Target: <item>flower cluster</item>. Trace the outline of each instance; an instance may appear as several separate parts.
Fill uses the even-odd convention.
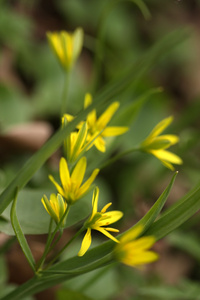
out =
[[[158,255],[153,251],[149,250],[157,240],[152,236],[140,237],[143,231],[143,226],[137,226],[129,230],[119,239],[110,234],[119,232],[119,230],[108,226],[122,219],[123,213],[120,211],[106,211],[112,203],[106,205],[98,212],[99,189],[96,185],[95,189],[93,184],[99,172],[98,168],[94,169],[88,178],[86,178],[87,160],[85,156],[85,152],[89,151],[93,146],[103,154],[106,150],[106,138],[120,135],[127,132],[128,127],[122,126],[108,126],[113,116],[119,108],[119,102],[113,102],[107,108],[99,117],[95,109],[90,111],[85,120],[81,121],[77,126],[74,132],[72,132],[64,139],[64,156],[60,160],[59,168],[60,182],[59,184],[51,174],[49,178],[57,190],[58,194],[51,194],[49,201],[45,194],[41,200],[47,212],[56,223],[58,228],[63,228],[65,224],[70,207],[75,204],[90,191],[94,188],[92,201],[92,211],[90,216],[84,223],[80,232],[86,230],[78,256],[83,256],[90,247],[92,240],[92,229],[100,232],[116,243],[113,252],[113,258],[127,265],[135,267],[158,260]],[[150,153],[157,157],[165,166],[173,170],[174,168],[172,164],[182,164],[181,158],[174,154],[165,150],[172,145],[176,144],[179,140],[177,136],[172,134],[160,135],[168,125],[172,122],[173,118],[169,117],[161,121],[141,144],[139,150]],[[47,34],[50,45],[63,67],[69,72],[80,54],[83,42],[83,30],[79,28],[72,34],[65,32]],[[76,117],[65,113],[62,117],[62,126],[64,127]],[[92,98],[91,94],[85,94],[84,109],[88,108],[92,103]]]

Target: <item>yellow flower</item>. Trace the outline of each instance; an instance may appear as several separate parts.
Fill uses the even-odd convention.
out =
[[[132,267],[137,267],[144,264],[150,263],[155,261],[159,258],[158,254],[148,249],[152,247],[156,240],[153,236],[149,236],[143,237],[136,239],[142,232],[143,230],[143,226],[138,226],[125,233],[120,239],[120,243],[116,245],[114,251],[114,258],[121,262]]]
[[[166,118],[157,124],[147,138],[141,143],[140,148],[141,150],[152,154],[156,157],[168,168],[172,170],[174,170],[174,168],[172,164],[181,164],[183,163],[182,159],[178,156],[170,152],[165,150],[166,149],[175,144],[179,141],[179,140],[178,136],[169,134],[159,136],[159,134],[163,132],[165,128],[169,126],[173,120],[173,116],[169,116],[171,117]]]
[[[120,135],[124,133],[128,130],[128,127],[116,126],[107,126],[114,114],[117,110],[119,107],[120,103],[118,102],[113,102],[102,114],[99,118],[97,118],[96,111],[95,109],[91,111],[88,115],[86,120],[88,128],[87,141],[89,142],[93,140],[96,147],[99,151],[104,152],[106,151],[106,147],[104,137],[108,137]],[[84,102],[84,108],[87,108],[92,102],[92,98],[91,94],[86,94]],[[69,114],[65,115],[68,121],[70,121],[74,118],[70,115]],[[77,126],[77,128],[81,128],[82,122]],[[96,136],[95,141],[94,139]]]
[[[123,214],[121,211],[115,211],[105,212],[112,203],[108,203],[108,204],[104,206],[101,212],[97,212],[99,189],[100,188],[96,187],[93,193],[92,205],[93,207],[92,213],[89,219],[85,222],[84,227],[87,228],[87,231],[82,242],[81,248],[78,254],[78,256],[83,256],[90,246],[92,241],[91,234],[91,230],[93,229],[99,231],[105,235],[109,238],[118,243],[118,242],[120,242],[107,231],[114,232],[119,232],[119,230],[113,228],[107,227],[102,227],[113,223],[117,221],[121,218],[122,218]]]
[[[47,35],[48,40],[51,47],[53,51],[57,57],[62,66],[67,70],[71,69],[78,57],[81,51],[83,43],[83,36],[84,34],[82,29],[81,28],[77,28],[74,32],[75,33],[70,33],[65,31],[57,32],[48,32]]]
[[[62,188],[50,174],[49,178],[55,186],[56,187],[58,192],[65,198],[67,203],[70,204],[74,204],[74,202],[81,198],[88,192],[91,185],[94,180],[99,172],[99,169],[95,169],[92,174],[86,182],[82,184],[86,170],[87,162],[85,157],[82,157],[77,163],[74,168],[71,175],[70,174],[67,162],[65,158],[61,158],[60,163],[60,179],[62,184]]]
[[[81,126],[78,132],[72,132],[64,141],[64,147],[68,163],[74,163],[80,156],[81,155],[91,147],[92,147],[92,143],[87,142],[87,132],[88,132],[87,128],[87,124],[85,121]],[[64,126],[68,122],[66,117],[64,116],[62,119],[62,123]]]
[[[65,212],[67,207],[67,203],[65,202],[60,194],[57,194],[57,197],[54,193],[50,195],[50,199],[49,201],[45,194],[41,200],[45,208],[48,213],[54,220],[57,224],[59,223]],[[65,222],[65,217],[61,225],[64,226]]]

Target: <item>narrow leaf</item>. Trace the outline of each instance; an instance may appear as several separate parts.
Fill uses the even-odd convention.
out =
[[[192,190],[182,198],[167,211],[160,218],[152,224],[145,234],[146,235],[154,235],[156,238],[158,240],[162,238],[168,234],[172,231],[177,228],[187,220],[195,213],[200,209],[200,185],[199,183],[198,187]]]
[[[15,196],[11,209],[11,216],[10,214],[12,226],[17,238],[20,245],[24,254],[26,257],[33,271],[35,271],[35,262],[28,244],[19,224],[16,213],[16,207],[18,190],[17,189]]]

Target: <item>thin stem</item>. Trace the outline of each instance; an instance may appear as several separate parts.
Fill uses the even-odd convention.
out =
[[[71,72],[70,70],[65,72],[64,84],[63,89],[62,99],[61,106],[61,119],[62,117],[66,112],[67,107],[67,103],[69,92],[69,88],[70,76]]]
[[[51,217],[50,219],[49,228],[48,232],[48,236],[46,244],[48,243],[51,235],[53,223],[53,219]]]
[[[66,249],[81,233],[85,230],[85,227],[83,226],[65,245],[57,254],[51,261],[44,269],[44,270],[50,267],[53,263],[53,262],[57,260],[57,259]]]
[[[47,254],[52,251],[62,236],[63,232],[63,231],[61,228],[58,236],[49,249],[48,253]]]
[[[136,148],[132,148],[126,151],[120,153],[110,159],[106,162],[101,165],[100,168],[101,170],[105,168],[111,164],[115,162],[124,156],[127,155],[131,153],[139,150],[139,147],[134,147]]]
[[[51,238],[48,238],[44,252],[41,258],[37,267],[37,271],[39,271],[42,267],[45,261],[46,257],[50,250],[51,245],[54,239],[56,234],[59,229],[61,224],[65,217],[67,218],[68,212],[69,214],[70,205],[68,205],[67,208],[60,221],[57,225],[55,229],[50,237]],[[53,246],[54,248],[55,244],[55,242]],[[56,242],[58,240],[57,238]]]
[[[36,267],[37,271],[40,267],[43,261],[44,257],[44,253],[46,253],[48,245],[49,245],[50,237],[51,239],[51,233],[53,224],[53,220],[51,217],[50,219],[48,233],[48,235],[44,251],[42,256],[38,262]]]

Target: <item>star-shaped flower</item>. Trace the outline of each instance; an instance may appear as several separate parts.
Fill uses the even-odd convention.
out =
[[[91,229],[99,231],[105,235],[109,238],[118,243],[119,241],[113,236],[108,232],[119,232],[119,230],[114,228],[106,227],[104,227],[116,222],[117,221],[121,218],[122,218],[123,214],[121,211],[115,211],[105,212],[112,203],[109,203],[103,207],[103,208],[100,213],[97,210],[98,205],[99,189],[100,188],[96,187],[93,193],[92,206],[93,206],[92,213],[88,220],[85,222],[84,227],[87,228],[87,231],[82,242],[81,248],[78,254],[78,256],[83,256],[86,252],[90,246],[92,241],[91,233]]]
[[[174,170],[174,168],[172,164],[182,164],[183,162],[181,158],[173,153],[170,152],[165,150],[166,149],[175,144],[179,141],[179,140],[178,136],[170,134],[162,135],[158,135],[161,133],[165,130],[165,128],[169,126],[173,120],[173,116],[171,116],[167,118],[158,123],[153,129],[147,138],[141,143],[140,148],[142,151],[147,152],[152,154],[156,157],[168,168],[172,170]]]
[[[136,239],[141,234],[143,230],[143,226],[136,226],[123,235],[120,239],[120,243],[118,243],[115,247],[114,251],[114,255],[115,259],[129,266],[134,267],[138,267],[142,265],[156,261],[159,257],[158,254],[153,251],[150,251],[149,248],[151,248],[155,242],[155,237],[151,236],[147,236]]]
[[[91,185],[94,180],[99,172],[99,169],[95,169],[90,177],[82,184],[86,170],[87,162],[85,157],[82,157],[77,163],[74,168],[71,175],[70,174],[67,162],[65,158],[61,158],[60,163],[60,178],[62,185],[62,187],[56,182],[54,178],[50,174],[49,178],[55,186],[56,187],[58,192],[65,198],[67,203],[70,204],[74,204],[77,200],[81,198],[88,192]]]
[[[106,152],[106,143],[104,138],[107,137],[116,136],[120,135],[124,133],[128,130],[128,127],[120,126],[107,126],[108,124],[119,107],[120,103],[118,102],[113,102],[101,115],[98,119],[97,116],[96,111],[95,109],[90,112],[87,117],[86,121],[88,130],[87,135],[87,141],[90,142],[94,140],[93,144],[94,144],[97,149],[102,152]],[[92,98],[91,94],[86,94],[84,102],[84,108],[87,108],[92,102]],[[67,114],[63,116],[66,117],[68,121],[70,121],[74,118],[71,115]],[[82,122],[76,127],[79,128],[82,126]],[[95,139],[93,138],[96,137]]]

